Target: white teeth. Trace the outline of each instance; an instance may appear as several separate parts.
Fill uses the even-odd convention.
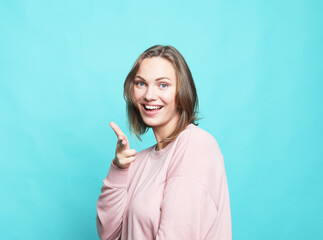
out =
[[[158,106],[150,106],[146,105],[144,106],[148,109],[159,109],[162,107]]]

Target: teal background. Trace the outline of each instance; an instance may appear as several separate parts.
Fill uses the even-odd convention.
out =
[[[231,201],[233,239],[249,240],[268,239],[323,239],[322,144],[322,42],[322,1],[160,1],[52,1],[0,1],[0,6],[0,210],[0,225],[1,239],[22,239],[27,240],[50,239],[98,239],[95,224],[97,198],[115,152],[116,136],[107,123],[114,120],[128,136],[132,147],[139,151],[156,143],[152,131],[144,136],[142,143],[131,137],[128,131],[123,96],[123,82],[136,58],[147,48],[156,44],[169,44],[175,46],[187,60],[196,83],[200,102],[200,127],[208,131],[217,139],[225,161]]]

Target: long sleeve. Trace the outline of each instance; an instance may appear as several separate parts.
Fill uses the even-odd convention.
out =
[[[203,134],[192,129],[187,146],[181,148],[174,156],[174,161],[170,164],[163,198],[161,206],[161,216],[156,240],[188,239],[193,240],[207,239],[218,240],[228,240],[232,239],[231,226],[231,219],[228,188],[222,155],[215,139],[207,133]]]
[[[190,239],[191,240],[210,239],[208,235],[208,230],[212,228],[211,224],[214,223],[217,213],[217,209],[207,189],[199,183],[183,177],[174,177],[176,178],[169,179],[164,194],[164,199],[161,208],[161,220],[156,240]]]
[[[121,169],[116,166],[112,163],[107,176],[103,181],[103,185],[97,203],[97,215],[96,219],[98,235],[103,240],[112,240],[119,239],[121,234],[122,226],[122,220],[124,212],[126,207],[127,199],[127,191],[128,169]]]

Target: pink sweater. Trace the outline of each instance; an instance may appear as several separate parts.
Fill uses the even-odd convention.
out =
[[[136,159],[128,169],[120,169],[112,163],[107,176],[103,181],[103,186],[97,204],[97,224],[98,234],[101,239],[144,240],[185,240],[214,239],[223,240],[232,239],[229,195],[223,157],[216,141],[211,134],[190,123],[174,141],[170,143],[163,149],[155,152],[155,145],[137,153]]]

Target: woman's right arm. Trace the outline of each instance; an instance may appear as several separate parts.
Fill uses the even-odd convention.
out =
[[[119,239],[121,235],[123,215],[127,204],[127,194],[128,178],[129,168],[132,162],[135,160],[136,150],[130,148],[129,142],[127,138],[120,129],[114,122],[110,122],[110,125],[116,134],[118,138],[115,157],[110,167],[107,177],[103,181],[103,183],[97,204],[97,218],[96,218],[98,234],[101,240],[106,239],[112,240]]]
[[[124,212],[126,207],[127,199],[127,184],[128,168],[122,169],[118,167],[112,163],[109,170],[107,177],[103,181],[103,185],[97,203],[97,216],[96,221],[98,234],[101,240],[106,239],[112,240],[119,239],[121,234],[122,226],[122,220]]]

